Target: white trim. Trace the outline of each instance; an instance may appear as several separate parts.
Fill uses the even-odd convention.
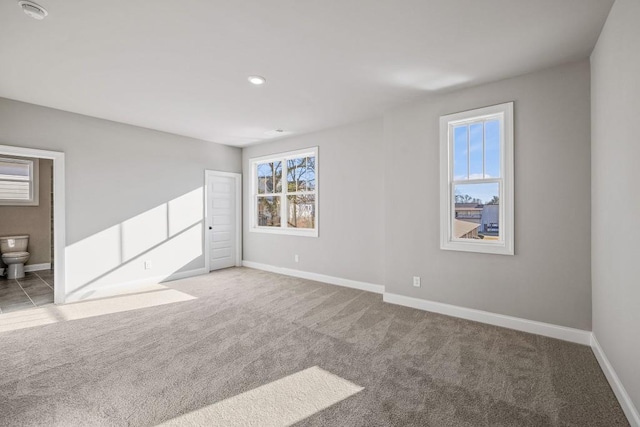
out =
[[[196,269],[174,273],[168,276],[157,276],[144,278],[131,281],[117,283],[106,285],[102,285],[97,288],[82,288],[75,292],[70,293],[67,297],[66,303],[76,302],[134,293],[137,291],[143,292],[145,286],[156,285],[176,280],[207,274],[209,273],[204,267]],[[91,295],[82,299],[82,293]]]
[[[319,146],[313,146],[308,148],[263,156],[251,158],[249,159],[250,175],[250,183],[249,183],[251,203],[250,204],[250,218],[249,231],[254,232],[270,234],[292,235],[306,237],[318,237],[319,233],[319,161]],[[315,157],[315,186],[313,191],[300,192],[312,195],[314,195],[315,221],[313,229],[307,229],[291,228],[287,226],[287,196],[290,194],[300,194],[295,192],[289,193],[287,186],[287,160],[303,157],[301,156]],[[281,193],[259,194],[256,188],[257,179],[257,170],[256,166],[260,163],[267,163],[281,160],[283,177]],[[280,227],[257,226],[257,201],[259,197],[276,197],[280,198],[280,216],[281,218]]]
[[[52,159],[54,172],[54,204],[53,208],[54,214],[54,230],[53,234],[54,246],[54,302],[58,305],[66,302],[66,291],[66,209],[65,186],[65,154],[61,152],[2,145],[0,145],[0,155],[3,154],[26,157]]]
[[[293,158],[299,158],[299,157],[311,154],[317,154],[318,146],[315,146],[297,150],[278,153],[255,157],[249,159],[250,162],[265,163],[275,161],[279,161],[288,159]]]
[[[26,272],[30,272],[46,270],[50,270],[51,268],[51,263],[43,263],[39,264],[29,264],[24,266],[24,271]]]
[[[202,275],[210,273],[204,268],[200,268],[179,272],[174,273],[167,277],[161,280],[161,283],[169,282],[172,281]]]
[[[384,286],[375,284],[336,277],[332,276],[280,267],[244,260],[242,265],[249,268],[251,268],[276,273],[284,275],[306,279],[325,283],[340,286],[366,291],[374,293],[381,294],[384,292]]]
[[[604,352],[596,338],[595,334],[591,334],[591,346],[597,360],[619,402],[629,422],[632,427],[640,427],[640,415],[638,411]]]
[[[32,264],[24,265],[24,271],[27,272],[33,272],[37,271],[50,270],[51,268],[51,263],[44,263],[40,264]],[[0,275],[4,275],[4,268],[0,268]]]
[[[210,222],[209,218],[208,193],[209,193],[208,182],[209,177],[216,176],[227,177],[234,178],[236,194],[235,193],[236,203],[235,209],[236,213],[236,245],[235,266],[238,267],[242,266],[242,174],[238,173],[225,172],[209,170],[204,170],[204,223],[203,232],[205,248],[205,269],[207,273],[211,271],[210,266],[211,262],[210,257],[210,249],[209,230]]]
[[[411,297],[385,292],[383,285],[374,284],[309,272],[302,271],[244,260],[243,266],[250,268],[341,286],[362,290],[374,293],[383,294],[383,301],[389,303],[442,314],[464,319],[558,339],[585,345],[591,345],[591,332],[583,330],[561,326],[473,309]]]
[[[585,345],[590,345],[591,336],[591,332],[583,330],[566,327],[494,313],[411,297],[385,292],[383,295],[383,301],[390,303],[469,320],[516,330],[549,337]]]
[[[440,117],[440,249],[506,255],[514,255],[514,145],[513,102],[505,103],[447,115]],[[454,181],[452,166],[453,148],[451,130],[453,126],[494,116],[501,118],[500,146],[501,150],[500,167],[501,175],[498,180],[500,184],[500,232],[503,237],[501,241],[493,241],[489,242],[467,239],[455,239],[452,235],[452,223],[455,200],[452,195],[453,191]],[[470,179],[466,181],[455,181],[455,184],[469,184],[496,181],[487,179],[477,180]]]

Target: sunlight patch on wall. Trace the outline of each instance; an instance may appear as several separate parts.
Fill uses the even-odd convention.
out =
[[[121,233],[122,262],[128,261],[145,252],[168,239],[168,226],[167,204],[163,204],[125,221],[122,222]]]
[[[341,401],[363,390],[363,388],[318,367],[314,366],[246,392],[172,419],[160,425],[165,426],[185,426],[208,425],[241,426],[258,426],[263,427],[292,425]]]
[[[172,237],[203,219],[203,190],[200,188],[168,202],[168,216],[169,237]]]
[[[67,301],[75,301],[94,297],[97,288],[125,283],[134,284],[154,282],[158,284],[202,256],[204,252],[203,228],[204,216],[203,188],[200,187],[176,198],[146,211],[73,244],[66,248],[67,264],[72,267],[67,270],[66,285]]]
[[[116,268],[122,263],[121,240],[121,223],[93,235],[66,248],[67,264],[75,267],[67,272],[66,285],[68,289],[73,289],[96,278],[105,272],[110,271]]]

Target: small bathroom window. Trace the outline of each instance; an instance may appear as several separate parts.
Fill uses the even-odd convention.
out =
[[[39,202],[38,191],[38,179],[39,163],[38,159],[13,158],[9,157],[0,157],[0,205],[5,206],[38,206]]]

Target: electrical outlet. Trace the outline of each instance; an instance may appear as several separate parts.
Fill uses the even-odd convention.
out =
[[[296,254],[294,256],[294,260],[297,264],[299,261],[299,256],[300,255]]]
[[[418,276],[414,276],[413,279],[413,286],[416,287],[421,287],[421,278]]]
[[[146,270],[150,270],[152,267],[152,262],[150,261],[145,261],[144,264],[144,269]]]

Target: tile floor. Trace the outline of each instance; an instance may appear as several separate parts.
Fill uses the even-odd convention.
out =
[[[54,277],[53,270],[45,270],[34,272],[27,272],[24,278],[15,280],[10,280],[5,277],[0,277],[0,314],[38,307],[54,303]]]

